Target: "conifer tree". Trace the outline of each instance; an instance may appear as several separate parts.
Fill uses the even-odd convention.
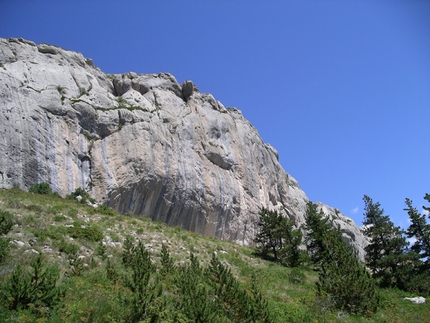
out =
[[[409,198],[405,200],[407,208],[405,208],[409,216],[411,223],[407,230],[406,234],[408,238],[412,238],[415,240],[410,249],[410,254],[415,255],[416,258],[408,263],[407,272],[405,269],[404,278],[405,283],[402,288],[428,295],[430,294],[430,224],[427,222],[425,214],[420,214],[417,209],[413,207],[412,202]],[[424,198],[428,201],[430,201],[430,195],[426,194]],[[429,208],[424,206],[424,210],[429,211]]]
[[[305,223],[306,237],[305,241],[308,252],[311,259],[314,263],[318,263],[324,258],[327,251],[327,247],[324,243],[324,238],[327,234],[332,228],[328,217],[326,217],[322,211],[317,211],[317,205],[309,201],[307,204],[307,211],[305,215]]]
[[[163,242],[160,254],[161,262],[161,272],[163,275],[171,273],[175,268],[173,260],[170,255],[170,254],[167,249],[167,248]]]
[[[430,261],[430,224],[427,222],[425,214],[420,214],[417,209],[413,206],[412,201],[409,199],[407,197],[405,201],[407,208],[403,209],[408,213],[411,223],[406,232],[408,238],[414,238],[415,241],[411,247],[411,250],[417,253],[422,260],[428,265]],[[426,194],[426,199],[430,202],[430,195]],[[429,212],[430,208],[426,207],[422,207]]]
[[[299,265],[300,261],[300,252],[299,247],[302,241],[302,234],[300,229],[294,229],[294,222],[286,217],[280,212],[262,208],[260,211],[260,219],[258,225],[260,229],[254,240],[257,245],[257,249],[262,256],[268,258],[272,258],[276,261],[293,267]]]
[[[371,239],[369,245],[365,247],[366,255],[366,264],[372,272],[373,277],[378,280],[379,284],[384,287],[396,286],[401,287],[404,282],[404,275],[406,267],[411,260],[412,254],[406,254],[408,243],[404,235],[404,231],[399,227],[394,225],[389,216],[384,215],[384,211],[380,206],[379,202],[374,203],[369,196],[365,195],[363,199],[365,203],[365,210],[363,223],[365,227],[364,233]]]
[[[149,253],[140,240],[137,245],[131,248],[131,260],[128,265],[131,269],[131,277],[126,277],[125,285],[129,288],[132,293],[132,298],[126,301],[130,306],[131,310],[131,314],[128,320],[130,322],[139,322],[144,319],[148,319],[155,315],[149,311],[151,305],[155,300],[161,296],[162,291],[161,286],[156,276],[154,276],[156,267],[152,263]],[[124,261],[124,265],[128,264]]]
[[[215,322],[216,318],[216,307],[210,295],[209,290],[206,285],[202,274],[203,272],[196,257],[191,252],[190,259],[190,264],[181,267],[177,272],[175,279],[175,283],[178,288],[178,301],[176,305],[177,310],[187,317],[190,322],[203,323],[208,323]]]
[[[358,260],[354,251],[342,240],[340,230],[331,229],[322,238],[322,243],[325,247],[324,257],[321,261],[321,265],[317,287],[319,296],[328,294],[335,308],[351,313],[356,313],[371,314],[376,312],[380,300],[375,288],[375,283],[366,269]]]
[[[56,304],[64,294],[64,290],[56,285],[60,277],[60,273],[57,268],[47,265],[46,261],[42,258],[42,254],[40,254],[30,263],[29,270],[24,270],[19,264],[12,273],[11,277],[6,287],[6,291],[10,304],[10,308],[14,310],[28,306],[30,303],[37,307],[49,307]]]
[[[360,264],[354,251],[342,239],[342,235],[339,228],[335,229],[329,224],[329,220],[322,211],[318,212],[315,204],[309,201],[306,216],[306,223],[305,227],[308,233],[307,244],[309,251],[311,257],[319,268],[319,280],[317,284],[318,295],[327,297],[330,301],[332,307],[352,313],[361,313],[370,314],[376,312],[379,302],[379,297],[375,289],[375,284],[373,280],[362,264]]]

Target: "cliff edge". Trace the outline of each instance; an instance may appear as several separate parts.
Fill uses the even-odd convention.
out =
[[[273,209],[283,207],[285,214],[299,225],[303,223],[308,199],[294,178],[284,171],[278,160],[278,153],[272,146],[263,142],[257,131],[243,116],[239,110],[225,107],[210,94],[200,93],[191,80],[180,84],[168,73],[146,74],[128,73],[108,76],[81,54],[45,44],[38,44],[22,39],[0,39],[0,187],[7,188],[17,185],[27,189],[35,183],[46,182],[63,197],[81,186],[99,201],[122,212],[145,216],[203,234],[231,240],[243,244],[251,244],[256,232],[259,209],[263,206]],[[338,211],[322,204],[322,208],[340,224],[346,240],[357,249],[361,258],[366,241],[358,226]]]

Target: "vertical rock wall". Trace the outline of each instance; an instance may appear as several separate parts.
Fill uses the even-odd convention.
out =
[[[295,220],[297,225],[302,224],[308,199],[295,180],[281,166],[275,149],[262,141],[256,129],[235,108],[226,108],[209,94],[202,94],[190,80],[180,85],[171,74],[138,75],[134,73],[106,75],[80,54],[45,44],[38,45],[22,39],[0,39],[0,186],[7,189],[17,184],[24,188],[40,182],[47,182],[63,196],[82,186],[98,200],[122,212],[145,216],[200,233],[247,244],[252,242],[257,226],[259,209],[263,206],[271,208],[283,207],[287,216]],[[346,236],[356,248],[361,248],[363,237],[354,223],[339,214]]]

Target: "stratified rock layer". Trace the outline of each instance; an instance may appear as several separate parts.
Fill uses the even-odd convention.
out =
[[[22,39],[0,39],[0,187],[9,188],[17,184],[24,189],[38,182],[49,182],[54,190],[63,196],[81,187],[89,191],[97,200],[122,212],[145,216],[200,233],[247,244],[251,243],[257,229],[258,211],[262,206],[273,208],[283,207],[287,216],[295,220],[297,225],[302,224],[308,199],[294,178],[285,172],[278,161],[278,152],[271,146],[263,142],[257,131],[236,108],[226,108],[211,95],[199,93],[197,87],[189,80],[180,85],[171,74],[141,75],[134,73],[107,75],[94,66],[93,62],[80,54],[45,44],[38,45]],[[365,241],[359,229],[350,219],[338,214],[346,240],[356,247],[361,255]],[[323,205],[328,213],[335,214],[334,210]]]

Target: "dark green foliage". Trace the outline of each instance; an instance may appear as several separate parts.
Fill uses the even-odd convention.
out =
[[[178,301],[175,308],[180,312],[191,322],[215,322],[216,314],[216,307],[210,296],[209,289],[205,282],[204,278],[202,274],[203,272],[200,267],[197,260],[193,254],[190,255],[190,264],[182,267],[177,273],[175,277],[175,284],[178,289]]]
[[[52,194],[52,190],[49,184],[44,182],[42,183],[36,184],[31,186],[29,190],[29,192],[37,194],[41,194],[46,195]]]
[[[258,278],[254,275],[252,275],[251,280],[251,297],[250,295],[252,305],[250,311],[251,311],[250,316],[248,322],[262,323],[266,323],[273,322],[272,316],[270,313],[267,300],[263,296],[261,290],[256,283]]]
[[[106,272],[107,278],[114,283],[117,283],[119,280],[120,276],[117,269],[114,265],[109,258],[107,259]]]
[[[8,239],[0,238],[0,265],[9,255],[9,241]]]
[[[96,254],[102,258],[102,260],[106,260],[107,256],[107,246],[101,241],[100,240],[96,248]]]
[[[116,213],[113,209],[108,207],[108,206],[103,205],[99,205],[94,211],[100,214],[102,214],[112,216],[116,214]]]
[[[301,270],[298,268],[293,268],[289,274],[288,277],[289,282],[295,284],[301,284],[305,283],[306,279],[306,277],[302,270]]]
[[[161,273],[163,274],[167,274],[172,273],[175,268],[174,269],[174,264],[173,260],[170,255],[165,244],[162,244],[161,253],[160,251],[161,267]]]
[[[8,233],[12,228],[13,225],[12,216],[9,212],[3,211],[0,210],[0,235],[4,235]],[[7,257],[9,253],[9,239],[4,238],[0,236],[0,263],[2,263]]]
[[[65,253],[69,255],[77,253],[79,251],[79,247],[77,245],[64,241],[64,239],[61,239],[57,245],[59,251]]]
[[[379,297],[375,288],[375,282],[362,264],[360,264],[354,252],[341,238],[341,234],[339,230],[330,230],[323,238],[323,242],[327,247],[324,259],[322,259],[319,275],[319,280],[317,284],[318,294],[321,296],[328,295],[332,302],[334,308],[345,311],[349,313],[361,313],[367,315],[375,313],[379,305]]]
[[[328,225],[327,217],[321,212],[317,212],[315,205],[310,202],[308,208],[306,215],[306,227],[309,235],[308,240],[308,244],[311,248],[310,254],[319,267],[319,280],[317,283],[318,295],[329,300],[328,306],[337,309],[352,313],[360,313],[368,315],[376,312],[379,304],[379,297],[376,291],[374,282],[365,268],[359,262],[354,251],[342,240],[342,236],[339,229],[334,229]]]
[[[139,241],[137,245],[132,250],[132,260],[130,265],[131,271],[131,275],[126,278],[125,283],[132,293],[132,297],[126,300],[126,304],[133,310],[128,320],[130,322],[138,322],[149,318],[152,322],[151,317],[156,317],[156,313],[149,313],[150,306],[156,299],[160,297],[162,292],[161,285],[155,275],[155,266],[151,264],[151,259],[148,251],[146,250],[141,241]],[[150,279],[154,276],[155,279]]]
[[[254,284],[251,298],[246,291],[232,274],[230,268],[227,267],[213,254],[210,264],[206,271],[206,274],[209,280],[208,282],[215,293],[218,311],[225,314],[226,317],[234,322],[271,322],[267,308],[267,304],[261,296],[256,288]]]
[[[79,257],[79,253],[77,252],[76,252],[68,255],[69,268],[68,275],[71,276],[80,276],[82,273],[84,269],[84,264],[83,259]]]
[[[122,262],[126,268],[131,266],[133,257],[133,253],[134,245],[133,240],[128,236],[127,236],[123,244]]]
[[[405,208],[409,216],[411,223],[407,230],[406,234],[408,238],[415,238],[415,242],[410,249],[419,255],[420,259],[423,259],[428,265],[430,262],[430,223],[427,223],[426,214],[420,214],[416,208],[414,208],[411,200],[407,198],[405,201],[407,208]],[[430,195],[427,193],[425,197],[427,201],[430,201]],[[428,211],[428,206],[423,208]]]
[[[409,263],[415,259],[414,255],[406,252],[408,244],[404,235],[404,231],[400,227],[396,227],[387,215],[383,215],[384,210],[380,208],[379,202],[374,203],[371,198],[365,195],[363,199],[365,203],[365,211],[363,223],[365,227],[364,232],[371,240],[369,244],[365,249],[366,253],[366,264],[371,271],[373,276],[382,287],[391,287],[395,286],[401,288],[404,283],[406,267]]]
[[[78,221],[73,222],[73,227],[68,227],[67,230],[70,235],[74,238],[78,238],[83,239],[90,241],[97,242],[102,240],[104,236],[102,231],[101,230],[97,225]]]
[[[246,318],[249,314],[249,301],[246,292],[242,289],[237,281],[232,274],[230,269],[220,262],[214,253],[207,271],[207,275],[209,278],[209,283],[217,296],[217,302],[219,306],[229,319],[236,321],[240,321]]]
[[[0,235],[2,235],[6,234],[11,230],[13,225],[12,216],[9,212],[3,211],[0,210]]]
[[[307,233],[305,241],[308,253],[311,259],[314,263],[318,263],[325,258],[328,251],[327,245],[323,243],[325,235],[333,228],[331,223],[329,222],[329,218],[325,216],[322,211],[317,212],[317,205],[309,201],[307,205],[307,211],[305,217],[305,229]]]
[[[427,221],[425,214],[420,214],[416,208],[413,205],[411,199],[405,199],[406,206],[405,211],[407,211],[411,223],[407,230],[406,234],[408,238],[413,238],[416,239],[410,249],[410,253],[413,253],[417,257],[412,261],[408,262],[403,274],[403,278],[404,286],[401,288],[408,290],[418,292],[426,295],[430,295],[430,225]],[[426,194],[424,198],[430,202],[430,195]],[[425,211],[429,211],[429,207],[423,207]]]
[[[77,200],[75,199],[79,196],[81,197],[80,202],[80,203],[84,204],[88,201],[92,202],[90,203],[94,203],[96,202],[95,199],[91,198],[88,192],[86,192],[83,188],[79,187],[75,189],[75,191],[68,195],[67,198],[68,199]]]
[[[254,240],[257,245],[258,252],[265,258],[271,258],[278,262],[282,263],[289,266],[297,266],[300,264],[301,254],[299,249],[302,239],[302,234],[300,230],[294,228],[294,222],[276,211],[271,211],[263,207],[260,211],[260,217],[258,225],[260,229]]]
[[[61,298],[63,294],[62,289],[56,286],[60,276],[59,271],[54,267],[48,266],[40,254],[30,265],[30,270],[26,271],[19,264],[14,270],[6,286],[6,293],[10,309],[15,310],[20,308],[24,308],[32,303],[34,307],[50,307],[56,304]]]

